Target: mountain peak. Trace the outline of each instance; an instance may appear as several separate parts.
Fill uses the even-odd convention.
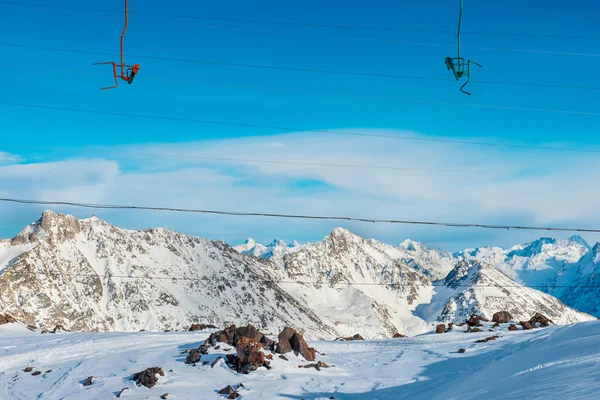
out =
[[[58,214],[51,210],[45,210],[39,219],[25,228],[16,236],[12,240],[12,244],[20,244],[32,242],[41,239],[49,237],[56,240],[61,241],[73,238],[81,231],[81,225],[79,219],[72,215],[66,214]]]

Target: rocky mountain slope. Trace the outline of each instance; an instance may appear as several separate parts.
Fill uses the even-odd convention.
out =
[[[72,330],[112,330],[127,331],[187,328],[193,322],[199,321],[222,326],[232,323],[252,323],[274,332],[291,324],[320,337],[336,336],[335,330],[327,326],[312,312],[279,287],[258,260],[241,255],[224,243],[185,235],[164,229],[155,229],[135,231],[120,229],[96,218],[81,220],[71,216],[46,211],[40,220],[29,226],[9,242],[5,240],[0,248],[0,310],[11,314],[27,323],[49,327],[60,325]]]
[[[365,337],[389,337],[397,332],[413,335],[431,330],[433,322],[440,320],[460,322],[470,312],[485,314],[506,310],[527,320],[536,312],[545,313],[556,322],[565,323],[590,319],[587,315],[575,312],[551,297],[530,289],[479,291],[481,282],[498,287],[516,285],[509,277],[483,263],[466,263],[449,269],[452,256],[446,252],[429,249],[415,242],[404,242],[398,248],[362,238],[342,228],[336,228],[321,241],[312,244],[288,246],[277,240],[255,257],[241,254],[225,243],[181,234],[167,229],[131,230],[119,229],[95,217],[82,220],[46,210],[40,220],[27,227],[13,239],[0,242],[0,311],[11,314],[27,323],[52,329],[57,324],[73,330],[102,331],[122,331],[182,329],[196,322],[218,325],[253,323],[267,332],[277,332],[288,324],[306,333],[309,338],[331,338],[359,333]],[[242,252],[260,248],[254,243],[247,242]],[[446,270],[452,270],[444,279],[431,282]]]
[[[493,314],[499,310],[508,311],[516,321],[528,320],[531,316],[531,311],[536,310],[552,320],[555,324],[567,324],[595,319],[593,317],[568,307],[551,295],[522,285],[515,282],[506,275],[486,262],[464,261],[459,262],[444,280],[436,282],[436,293],[431,303],[420,306],[416,313],[423,318],[429,319],[433,316],[438,316],[438,320],[452,322],[463,321],[473,314],[481,315],[491,320]]]

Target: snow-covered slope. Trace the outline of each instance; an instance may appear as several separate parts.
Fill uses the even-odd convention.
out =
[[[579,260],[575,263],[565,265],[559,272],[556,277],[550,284],[550,292],[555,295],[560,297],[565,302],[578,309],[596,316],[600,315],[600,243],[597,243],[594,247]]]
[[[505,274],[485,262],[460,261],[444,280],[435,282],[436,286],[436,293],[432,302],[418,308],[417,314],[426,319],[431,319],[437,315],[440,321],[449,322],[463,322],[472,314],[482,315],[490,320],[494,313],[501,310],[509,311],[515,321],[527,320],[533,316],[536,312],[540,312],[551,319],[556,324],[566,324],[594,320],[592,316],[580,312],[566,306],[557,299],[550,295],[534,289],[526,287],[513,281]]]
[[[223,326],[229,323],[252,323],[274,332],[291,323],[317,337],[330,337],[336,334],[314,314],[273,282],[273,278],[257,259],[241,255],[225,243],[185,235],[164,229],[132,231],[117,228],[95,217],[81,221],[74,217],[46,211],[40,220],[24,229],[8,246],[4,242],[0,248],[0,309],[28,323],[53,328],[56,324],[75,330],[110,330],[129,331],[185,328],[196,321]]]
[[[417,305],[430,300],[432,291],[428,277],[403,263],[391,257],[370,241],[355,235],[343,228],[336,228],[320,242],[307,245],[297,252],[287,255],[279,266],[278,275],[282,281],[302,282],[299,284],[282,284],[284,288],[295,297],[307,303],[322,320],[332,321],[341,335],[351,335],[357,332],[366,337],[389,337],[395,333],[414,334],[425,332],[429,328],[424,321],[414,316],[412,312]]]
[[[200,398],[210,400],[225,399],[215,392],[228,385],[236,387],[241,381],[244,386],[240,391],[241,400],[274,399],[291,400],[368,400],[413,399],[453,400],[490,399],[588,400],[596,399],[600,390],[598,367],[600,360],[600,321],[566,326],[515,332],[497,332],[499,339],[485,343],[474,343],[492,334],[488,332],[468,334],[458,330],[439,335],[433,334],[404,339],[343,342],[315,342],[309,343],[322,353],[318,358],[332,367],[319,370],[297,367],[306,363],[292,354],[288,354],[289,362],[274,356],[270,370],[262,368],[248,375],[239,375],[231,371],[220,360],[213,369],[210,365],[220,355],[224,355],[223,347],[201,357],[210,364],[184,365],[185,356],[179,354],[185,349],[197,348],[209,333],[67,333],[48,335],[30,332],[20,326],[0,325],[0,399],[26,400],[37,398],[51,400],[113,399],[124,388],[122,399],[156,399],[168,392],[168,399]],[[153,388],[137,387],[130,377],[135,373],[154,366],[161,367],[165,374]],[[41,372],[37,377],[23,371],[27,366]],[[94,376],[90,387],[81,384],[90,376]],[[461,347],[466,353],[457,353]]]

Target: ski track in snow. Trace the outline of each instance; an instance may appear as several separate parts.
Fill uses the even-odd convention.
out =
[[[311,343],[322,354],[316,357],[333,367],[321,370],[297,368],[307,362],[289,353],[289,363],[274,356],[271,370],[261,369],[248,375],[237,374],[220,362],[214,369],[200,364],[196,367],[184,364],[183,350],[197,347],[208,337],[208,332],[134,333],[77,333],[41,334],[28,331],[20,324],[0,325],[0,398],[21,400],[28,399],[60,400],[89,399],[112,399],[124,388],[128,388],[122,399],[154,399],[167,392],[169,400],[198,398],[207,399],[225,399],[215,392],[227,385],[244,384],[245,388],[240,390],[241,400],[268,399],[328,399],[332,396],[339,400],[402,399],[519,399],[526,395],[527,399],[595,399],[600,388],[600,321],[576,324],[529,331],[507,332],[505,325],[500,332],[467,333],[457,330],[442,334],[427,334],[411,338],[359,341],[320,341]],[[165,373],[154,388],[137,387],[131,379],[132,374],[154,366],[162,367]],[[211,362],[224,353],[223,346],[218,351],[212,350],[201,359]],[[50,373],[34,376],[22,371],[27,365],[41,371],[52,369]],[[499,339],[484,344],[474,341],[498,333]],[[81,383],[89,376],[93,376],[93,384],[86,388]],[[458,354],[459,347],[467,349],[465,354]]]

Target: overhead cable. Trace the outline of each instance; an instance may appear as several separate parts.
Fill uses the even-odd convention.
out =
[[[446,34],[455,34],[455,31],[447,30],[390,27],[338,24],[329,24],[305,22],[279,21],[259,19],[251,19],[219,17],[176,14],[153,12],[129,12],[133,15],[184,19],[218,21],[242,23],[250,23],[270,25],[283,25],[303,27],[343,29],[374,31],[397,32],[431,33]],[[462,33],[469,35],[492,36],[519,37],[544,38],[557,39],[573,39],[600,40],[600,36],[578,35],[560,35],[506,32],[496,32],[468,31]],[[93,12],[122,13],[120,10],[46,4],[18,2],[10,1],[0,1],[0,4],[44,8],[74,10]]]
[[[65,201],[55,201],[35,200],[11,198],[0,198],[0,202],[40,205],[68,206],[85,208],[100,209],[112,209],[135,210],[179,212],[234,216],[264,217],[294,219],[348,221],[374,223],[420,225],[452,227],[497,229],[508,230],[512,229],[521,230],[532,230],[600,233],[600,229],[551,227],[508,225],[485,224],[479,223],[467,223],[411,220],[387,219],[335,216],[324,216],[293,214],[227,211],[202,209],[196,209],[131,205],[121,205],[101,204],[77,202]]]
[[[450,82],[455,81],[447,78],[392,74],[382,73],[360,72],[347,71],[312,68],[306,68],[246,63],[205,60],[174,58],[155,56],[131,55],[132,58],[198,64],[247,68],[316,73],[340,75],[372,77],[380,78]],[[480,80],[472,80],[471,82],[485,84],[505,86],[528,87],[548,88],[559,89],[596,90],[600,90],[600,87],[580,85],[570,85],[520,82]],[[49,47],[45,46],[29,45],[6,43],[0,43],[0,46],[18,48],[53,51],[86,54],[116,56],[116,53]]]
[[[31,104],[0,101],[0,105],[39,109],[58,111],[63,111],[83,113],[124,117],[130,117],[157,120],[174,121],[229,126],[281,130],[288,132],[301,132],[322,133],[347,136],[381,138],[400,140],[418,141],[438,143],[450,143],[455,144],[500,147],[543,150],[550,151],[576,152],[587,153],[600,153],[600,150],[567,148],[536,145],[527,145],[509,144],[475,141],[418,137],[368,133],[304,128],[298,127],[286,127],[270,125],[240,123],[236,122],[218,121],[164,116],[95,110]]]

